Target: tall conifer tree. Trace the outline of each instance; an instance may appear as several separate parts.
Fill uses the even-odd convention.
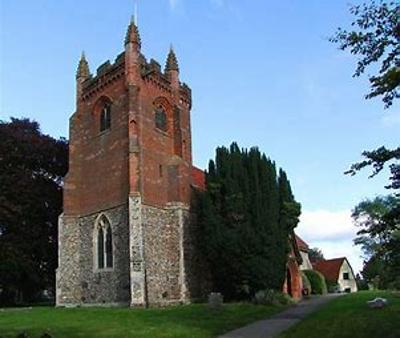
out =
[[[269,159],[256,148],[239,150],[238,144],[234,143],[228,148],[223,147],[217,148],[215,162],[210,160],[207,178],[207,189],[200,197],[198,215],[203,237],[203,249],[210,265],[215,289],[223,293],[227,299],[239,299],[248,297],[259,290],[269,288],[280,290],[284,281],[289,250],[289,238],[298,222],[298,218],[300,214],[300,206],[295,200],[285,172],[280,169],[278,177],[275,163]]]

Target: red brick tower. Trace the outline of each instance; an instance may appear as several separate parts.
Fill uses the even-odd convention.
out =
[[[190,260],[190,203],[193,183],[192,174],[191,133],[190,126],[191,89],[180,82],[178,62],[173,49],[169,52],[164,72],[156,61],[147,62],[141,51],[141,42],[138,30],[133,20],[129,25],[125,41],[125,51],[118,56],[113,64],[108,61],[99,67],[95,76],[91,75],[84,54],[80,60],[77,75],[77,108],[70,120],[70,168],[65,180],[64,195],[64,213],[60,216],[59,229],[59,267],[57,273],[57,305],[75,304],[126,303],[137,305],[174,303],[186,301],[192,296],[188,286],[193,284]]]

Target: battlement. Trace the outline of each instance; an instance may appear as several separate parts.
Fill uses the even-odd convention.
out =
[[[84,101],[88,99],[104,88],[125,75],[125,52],[123,52],[118,55],[112,64],[109,59],[103,63],[97,68],[95,77],[91,74],[82,84],[82,98]],[[160,63],[153,59],[147,61],[144,55],[141,52],[139,56],[140,69],[140,73],[143,80],[153,83],[169,93],[172,93],[171,83],[167,71],[163,73]],[[185,83],[179,83],[179,93],[183,101],[189,105],[191,105],[191,88]]]

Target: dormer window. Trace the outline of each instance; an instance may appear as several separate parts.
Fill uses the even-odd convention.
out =
[[[155,111],[155,126],[159,129],[163,131],[167,131],[167,115],[164,108],[161,105],[157,107]]]
[[[107,102],[108,103],[105,103],[101,111],[100,116],[100,130],[101,132],[111,128],[111,104]]]

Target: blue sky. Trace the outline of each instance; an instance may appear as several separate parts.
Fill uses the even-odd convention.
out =
[[[138,4],[138,20],[144,54],[164,64],[169,45],[173,43],[180,65],[181,79],[189,84],[193,91],[192,129],[194,163],[205,169],[216,147],[237,141],[242,148],[256,145],[288,172],[296,197],[302,204],[304,213],[298,232],[313,246],[320,246],[328,256],[347,255],[358,270],[361,263],[358,249],[353,248],[351,242],[355,231],[348,216],[351,208],[363,198],[386,192],[383,188],[387,177],[383,175],[372,180],[367,179],[368,171],[352,178],[342,174],[350,164],[360,159],[360,151],[384,145],[395,146],[399,144],[400,108],[398,104],[385,111],[380,100],[363,100],[368,88],[367,77],[352,79],[356,58],[339,50],[326,40],[338,26],[349,26],[348,0],[269,1],[213,0],[166,0],[70,1],[30,0],[0,1],[0,119],[23,116],[33,118],[41,124],[43,131],[54,136],[68,136],[68,119],[75,108],[75,71],[81,51],[85,50],[92,72],[107,59],[113,60],[123,49],[123,41],[127,25],[134,10],[134,3]]]

